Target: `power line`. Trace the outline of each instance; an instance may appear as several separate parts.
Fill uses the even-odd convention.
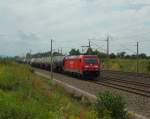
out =
[[[128,48],[123,44],[119,43],[120,47],[121,46],[125,48],[121,50],[127,50],[133,53],[135,53],[135,51]]]
[[[103,48],[98,45],[92,41],[91,43],[96,46],[97,46],[97,49],[101,49],[105,52],[107,50]]]

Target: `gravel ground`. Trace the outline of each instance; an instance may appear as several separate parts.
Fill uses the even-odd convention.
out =
[[[88,81],[83,80],[71,77],[70,77],[66,75],[54,73],[54,78],[58,80],[60,80],[71,85],[75,86],[75,87],[83,90],[95,95],[99,92],[107,91],[111,91],[112,93],[121,95],[125,99],[127,103],[127,107],[129,111],[132,111],[144,116],[148,118],[149,119],[150,119],[150,98],[145,97],[130,93],[122,91],[108,87],[102,86],[103,85],[98,85],[94,83],[92,83]],[[50,75],[50,72],[43,70],[39,69],[35,69],[35,71],[43,73],[47,75]]]

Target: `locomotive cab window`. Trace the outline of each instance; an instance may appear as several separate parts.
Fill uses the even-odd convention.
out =
[[[95,58],[85,58],[84,61],[86,63],[98,63],[97,59]]]

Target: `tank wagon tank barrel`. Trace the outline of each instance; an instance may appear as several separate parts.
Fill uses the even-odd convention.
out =
[[[53,71],[59,71],[63,70],[63,61],[65,56],[54,56],[53,58],[53,62],[51,62],[50,57],[35,58],[33,58],[30,60],[30,64],[33,66],[38,67],[44,69],[50,70],[50,66],[53,65]]]

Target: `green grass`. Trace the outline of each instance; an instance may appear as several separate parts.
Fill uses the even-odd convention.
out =
[[[110,59],[109,62],[109,69],[112,70],[118,70],[128,72],[136,72],[137,70],[137,61],[134,59]],[[140,59],[139,62],[139,72],[144,73],[150,74],[150,59]],[[107,67],[107,60],[103,60],[104,62],[104,69],[108,68]]]
[[[45,79],[38,76],[33,73],[32,72],[29,66],[18,64],[13,62],[1,61],[0,62],[0,119],[97,119],[97,114],[96,112],[92,107],[81,104],[78,100],[74,99],[62,89],[58,87],[54,87],[52,86],[50,81]]]

